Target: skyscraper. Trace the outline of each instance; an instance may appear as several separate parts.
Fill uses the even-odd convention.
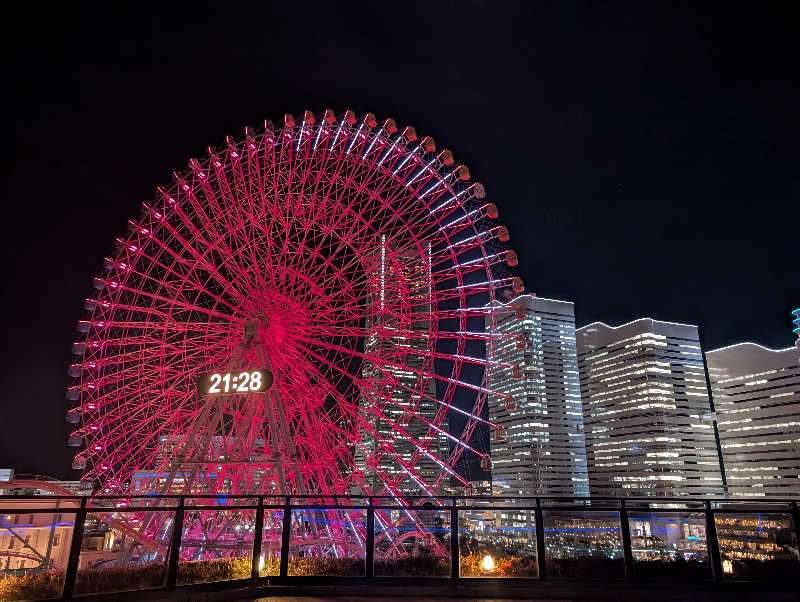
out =
[[[742,343],[707,352],[706,357],[718,421],[721,446],[730,495],[748,497],[777,496],[783,497],[800,495],[800,365],[795,347],[778,350],[769,349],[753,343]]]
[[[722,494],[723,486],[711,408],[697,327],[644,318],[616,327],[597,322],[578,329],[576,333],[590,488],[592,495],[640,496],[697,496]]]
[[[430,428],[429,423],[436,422],[437,411],[446,414],[446,409],[437,403],[435,383],[429,376],[425,364],[433,361],[433,351],[428,335],[431,297],[430,248],[422,255],[416,247],[393,249],[393,253],[387,253],[389,243],[383,235],[379,250],[371,262],[377,275],[375,288],[366,302],[373,306],[366,320],[365,350],[377,355],[382,360],[374,365],[367,363],[362,367],[362,377],[372,385],[360,401],[362,414],[372,430],[360,432],[362,445],[354,451],[356,464],[375,493],[380,491],[387,479],[395,480],[402,472],[401,490],[408,493],[419,494],[435,482],[441,468],[421,448],[436,456],[447,455],[448,446],[445,435]],[[403,464],[416,464],[416,475]],[[416,454],[420,458],[417,463],[408,462]]]
[[[530,295],[521,295],[506,305],[503,310],[494,314],[497,320],[497,331],[504,336],[489,346],[489,359],[502,364],[490,369],[493,390],[514,396],[510,403],[498,396],[490,396],[488,409],[490,421],[502,428],[491,443],[493,493],[501,495],[588,496],[588,485],[575,340],[574,306],[571,302],[538,298]]]

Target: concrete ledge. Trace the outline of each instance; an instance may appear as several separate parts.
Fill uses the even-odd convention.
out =
[[[417,579],[375,579],[368,583],[363,580],[319,578],[280,584],[262,584],[252,586],[237,582],[207,584],[177,588],[80,597],[87,602],[103,602],[162,601],[213,602],[233,600],[255,600],[268,597],[292,598],[301,597],[352,599],[405,598],[438,600],[447,599],[481,599],[614,600],[752,600],[762,602],[771,601],[800,600],[800,586],[796,583],[733,582],[729,583],[656,581],[644,582],[598,581],[593,582],[517,580],[460,580],[456,585],[449,581]]]

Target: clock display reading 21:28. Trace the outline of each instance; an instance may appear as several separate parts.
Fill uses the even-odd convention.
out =
[[[268,370],[262,368],[229,372],[217,372],[201,374],[198,380],[198,391],[200,395],[241,394],[267,391],[273,383],[273,374]]]

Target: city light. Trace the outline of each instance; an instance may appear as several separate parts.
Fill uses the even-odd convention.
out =
[[[733,564],[730,559],[725,559],[722,563],[723,572],[726,574],[733,574]]]

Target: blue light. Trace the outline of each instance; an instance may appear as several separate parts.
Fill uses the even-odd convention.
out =
[[[10,530],[16,530],[23,531],[26,529],[31,528],[68,527],[74,526],[74,523],[70,522],[56,522],[44,525],[24,524],[17,523],[12,525],[6,525],[5,516],[0,516],[0,526],[5,529]]]

